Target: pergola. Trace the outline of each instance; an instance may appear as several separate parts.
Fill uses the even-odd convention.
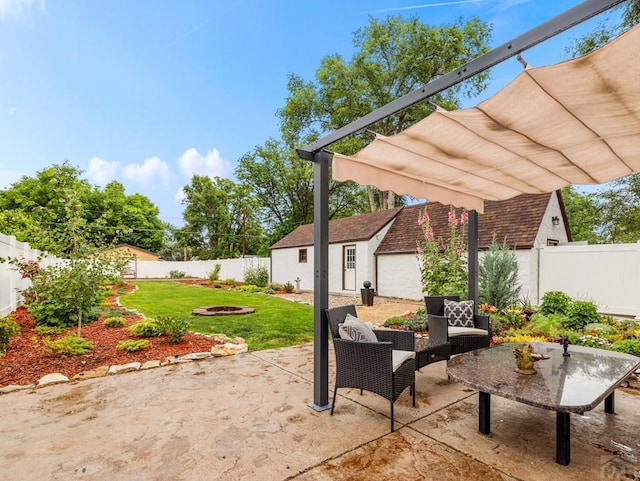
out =
[[[477,300],[478,251],[477,246],[478,212],[483,213],[485,200],[502,200],[526,193],[550,192],[571,184],[599,184],[640,171],[640,74],[636,51],[640,43],[639,25],[590,55],[551,66],[532,69],[528,68],[500,92],[473,108],[450,112],[441,109],[399,134],[389,137],[380,136],[354,156],[333,155],[333,177],[337,180],[352,180],[359,183],[469,209],[469,298]],[[500,46],[486,54],[307,146],[298,150],[299,157],[314,162],[314,401],[309,405],[318,411],[328,409],[328,327],[324,311],[328,306],[328,189],[329,145],[366,127],[471,77],[625,1],[621,0],[588,0]]]

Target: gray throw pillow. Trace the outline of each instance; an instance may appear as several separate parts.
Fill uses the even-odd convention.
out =
[[[470,300],[458,302],[446,299],[444,301],[444,315],[448,320],[448,325],[454,327],[475,327],[473,315],[474,301]]]
[[[358,318],[350,314],[347,314],[344,323],[339,324],[339,334],[342,339],[348,339],[361,342],[378,342],[377,338],[370,326]]]

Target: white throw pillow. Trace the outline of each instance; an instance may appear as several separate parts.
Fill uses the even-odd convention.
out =
[[[339,324],[339,334],[342,339],[347,339],[362,342],[378,342],[377,338],[370,326],[358,318],[350,314],[347,314],[344,323]]]

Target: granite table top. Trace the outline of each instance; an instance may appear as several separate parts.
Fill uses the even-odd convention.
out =
[[[583,412],[591,410],[606,398],[623,380],[640,366],[640,358],[627,354],[587,347],[570,345],[568,349],[570,356],[563,356],[563,349],[560,344],[552,343],[530,342],[534,352],[548,355],[549,359],[538,360],[534,366],[538,373],[533,375],[525,375],[515,372],[516,365],[513,350],[514,345],[522,349],[523,343],[506,343],[494,347],[468,352],[455,357],[450,360],[447,367],[447,374],[455,380],[486,393],[492,394],[542,408],[560,412]]]

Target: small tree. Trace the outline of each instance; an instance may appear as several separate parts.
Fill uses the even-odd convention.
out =
[[[478,295],[480,303],[488,303],[500,309],[504,309],[516,303],[519,297],[521,287],[518,283],[518,266],[515,254],[505,242],[498,244],[494,238],[487,251],[483,257],[479,265],[478,278],[479,290]]]
[[[468,285],[467,260],[467,237],[466,233],[468,220],[467,212],[463,211],[458,218],[453,207],[449,212],[448,218],[449,232],[449,239],[447,243],[441,239],[435,239],[429,216],[426,207],[420,214],[418,221],[422,228],[424,238],[418,242],[417,251],[417,256],[420,264],[421,276],[423,287],[422,291],[431,296],[446,295],[458,295],[462,298],[466,298]]]

